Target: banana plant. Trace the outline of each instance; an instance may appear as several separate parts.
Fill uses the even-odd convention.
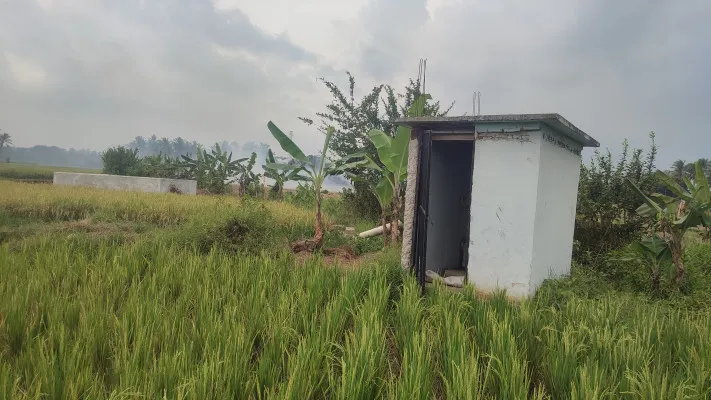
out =
[[[393,201],[393,188],[391,183],[393,179],[385,175],[383,175],[375,185],[356,175],[351,173],[345,174],[353,181],[360,181],[366,183],[370,191],[373,193],[377,200],[381,209],[381,224],[383,232],[382,234],[383,238],[383,246],[387,247],[388,243],[387,226],[387,219],[388,209],[391,205]]]
[[[629,249],[636,257],[624,259],[624,261],[638,261],[645,265],[648,269],[651,275],[652,290],[656,291],[660,288],[660,277],[661,271],[671,265],[671,253],[670,248],[664,239],[658,236],[652,235],[641,239],[630,244]]]
[[[257,155],[256,152],[252,152],[250,157],[246,165],[240,163],[237,173],[237,181],[239,185],[239,195],[242,196],[249,194],[255,196],[259,189],[257,188],[260,176],[259,174],[255,174],[252,170],[256,162]]]
[[[407,176],[410,135],[410,128],[403,126],[399,126],[394,137],[392,137],[380,130],[376,129],[371,130],[368,134],[369,139],[375,147],[378,157],[379,163],[367,155],[359,155],[364,158],[351,164],[380,172],[392,191],[392,210],[391,241],[396,244],[399,239],[399,217],[401,206],[401,196],[403,184]],[[426,101],[432,97],[427,94],[423,94],[413,103],[408,111],[408,116],[421,116]]]
[[[274,185],[272,187],[272,191],[276,194],[279,199],[283,199],[283,189],[286,182],[293,181],[305,181],[307,178],[299,174],[304,170],[301,168],[290,170],[282,170],[269,167],[269,165],[273,165],[277,164],[276,160],[271,149],[269,149],[267,155],[266,165],[261,166],[263,167],[265,176],[275,181]]]
[[[687,230],[701,227],[707,229],[711,226],[711,192],[708,180],[701,165],[697,162],[695,166],[695,176],[693,181],[687,177],[683,177],[686,188],[678,184],[672,177],[661,171],[655,172],[655,178],[675,196],[669,196],[657,193],[648,196],[630,180],[627,182],[644,202],[636,211],[640,215],[650,219],[652,227],[665,242],[668,247],[675,270],[675,281],[678,286],[684,281],[685,269],[683,262],[684,249],[683,238]]]
[[[322,150],[318,162],[306,156],[300,148],[270,120],[267,127],[282,149],[294,159],[294,164],[275,163],[267,162],[266,167],[273,170],[286,172],[297,171],[303,171],[305,175],[303,180],[310,183],[315,196],[315,233],[312,239],[293,242],[292,247],[293,252],[308,251],[314,252],[323,246],[323,226],[321,209],[322,201],[322,186],[325,179],[329,176],[341,174],[346,170],[355,166],[344,162],[349,159],[344,159],[336,163],[328,161],[329,146],[335,129],[329,125],[326,133]]]
[[[188,170],[190,175],[194,176],[200,188],[205,189],[212,193],[223,193],[227,190],[227,185],[234,180],[234,177],[241,167],[241,163],[247,160],[247,158],[232,160],[232,153],[228,153],[220,148],[219,144],[216,143],[214,148],[209,153],[204,149],[198,149],[195,160],[185,155],[181,155],[182,161],[181,166]]]

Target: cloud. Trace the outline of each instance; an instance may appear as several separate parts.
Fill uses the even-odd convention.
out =
[[[179,135],[207,142],[219,140],[268,140],[263,125],[269,118],[291,131],[313,151],[321,140],[295,119],[300,115],[312,115],[329,102],[329,93],[315,80],[321,76],[346,84],[344,70],[354,72],[358,87],[366,89],[379,82],[399,87],[416,74],[419,57],[428,58],[427,89],[444,102],[457,101],[453,114],[470,113],[472,91],[482,91],[482,113],[558,112],[615,151],[626,137],[636,146],[646,146],[648,131],[657,130],[661,168],[678,158],[710,157],[711,137],[705,131],[711,64],[711,24],[711,4],[706,0],[689,0],[682,3],[641,0],[625,1],[548,0],[539,2],[520,0],[361,0],[345,2],[322,0],[213,0],[92,0],[54,1],[12,0],[0,3],[0,54],[12,54],[16,64],[0,56],[0,125],[17,135],[17,144],[43,143],[98,148],[127,141],[137,134]],[[17,60],[25,62],[25,84],[18,83]]]
[[[42,67],[31,60],[26,58],[24,58],[10,52],[5,52],[4,56],[7,62],[9,71],[15,83],[24,86],[34,87],[41,86],[46,79],[46,72]]]
[[[457,101],[453,113],[471,112],[471,97],[474,90],[482,91],[482,112],[490,113],[558,112],[599,140],[603,146],[618,151],[623,138],[629,138],[634,146],[647,146],[649,130],[656,130],[660,154],[659,167],[666,167],[676,158],[710,157],[711,137],[705,131],[705,112],[709,111],[705,95],[711,88],[706,71],[711,70],[711,26],[705,22],[711,15],[711,3],[701,0],[678,3],[637,0],[622,3],[609,0],[592,2],[580,1],[550,0],[544,3],[515,0],[482,0],[475,2],[441,2],[435,10],[419,1],[402,4],[399,12],[392,12],[391,7],[398,2],[374,2],[366,15],[369,26],[388,26],[390,30],[380,35],[367,35],[359,43],[364,71],[373,78],[387,77],[399,83],[414,75],[418,57],[428,57],[428,90],[438,98]],[[418,17],[407,19],[406,13],[412,13]],[[427,17],[422,17],[423,10],[429,10]]]
[[[272,36],[255,27],[240,10],[216,10],[209,1],[190,0],[154,2],[122,1],[55,3],[42,7],[30,1],[18,1],[0,5],[0,15],[5,15],[0,26],[0,49],[11,55],[5,68],[0,67],[0,101],[6,105],[0,112],[3,128],[15,134],[17,145],[42,143],[69,146],[98,148],[129,141],[133,136],[152,134],[195,138],[208,143],[220,140],[269,140],[265,127],[267,119],[290,115],[295,125],[301,109],[294,100],[315,90],[319,67],[312,54],[291,42],[284,35]],[[41,93],[10,84],[21,63],[24,81],[32,79],[45,87]]]

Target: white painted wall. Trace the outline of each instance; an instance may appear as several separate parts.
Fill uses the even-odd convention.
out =
[[[583,148],[567,138],[552,131],[548,127],[544,127],[542,133],[540,164],[532,264],[529,295],[533,293],[546,278],[569,274],[572,256],[572,249],[581,156],[577,153]]]
[[[517,297],[532,296],[543,281],[550,277],[569,273],[571,260],[578,183],[581,158],[578,152],[581,146],[543,126],[523,126],[528,132],[514,133],[485,133],[496,130],[481,124],[477,127],[478,137],[475,148],[468,273],[469,281],[482,290],[506,289],[508,296]]]
[[[65,185],[90,187],[108,189],[129,191],[160,192],[166,193],[170,191],[171,184],[178,189],[183,194],[188,194],[195,195],[197,190],[197,184],[195,180],[187,180],[156,178],[125,176],[101,174],[69,173],[65,172],[54,172],[53,184],[58,185]]]
[[[506,289],[508,296],[525,297],[530,291],[531,266],[533,255],[536,209],[536,200],[538,192],[538,176],[540,165],[541,131],[514,133],[486,133],[508,128],[500,125],[490,126],[478,125],[474,159],[469,251],[468,280],[481,290],[491,291],[497,288]],[[512,128],[534,129],[538,126],[517,126]]]

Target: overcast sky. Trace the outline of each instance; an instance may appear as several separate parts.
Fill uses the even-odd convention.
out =
[[[329,93],[317,80],[320,76],[346,84],[345,70],[350,70],[364,91],[377,83],[389,83],[399,88],[416,75],[419,57],[428,58],[427,90],[445,102],[456,101],[452,114],[471,112],[472,90],[482,91],[482,114],[557,112],[615,151],[624,137],[636,146],[646,146],[649,130],[656,130],[662,168],[679,158],[711,157],[711,132],[706,128],[711,102],[711,0],[660,1],[656,0],[474,0],[0,0],[0,129],[12,134],[17,147],[39,144],[95,149],[128,142],[137,135],[180,136],[206,143],[224,140],[273,142],[265,127],[270,118],[285,130],[291,130],[308,151],[315,151],[321,138],[296,118],[317,113],[330,101]]]

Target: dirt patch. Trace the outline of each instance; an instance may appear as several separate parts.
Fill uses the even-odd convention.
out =
[[[331,267],[336,267],[343,271],[354,270],[366,265],[371,264],[375,259],[378,253],[369,253],[358,256],[349,248],[331,248],[329,249],[324,249],[321,254],[317,254],[306,252],[296,253],[295,256],[299,263],[302,265],[308,261],[320,258],[324,265]]]

